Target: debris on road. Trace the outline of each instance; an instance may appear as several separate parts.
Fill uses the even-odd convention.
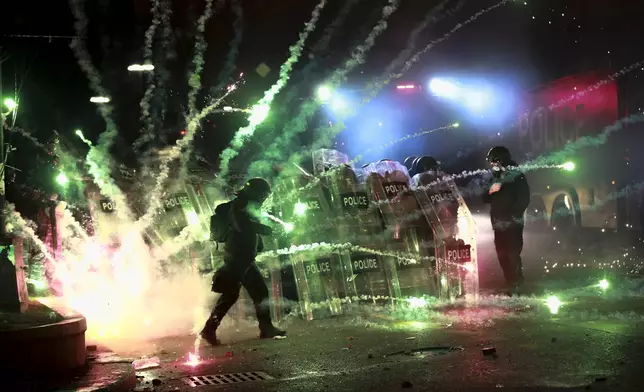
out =
[[[135,370],[141,370],[153,368],[161,366],[160,365],[160,360],[158,357],[154,357],[148,358],[144,357],[140,359],[133,361],[132,364]]]
[[[411,382],[407,381],[403,381],[401,384],[401,388],[408,389],[413,387],[413,384]]]
[[[496,355],[496,348],[494,347],[484,347],[482,350],[483,355],[488,356]]]
[[[414,336],[412,337],[407,337],[406,340],[414,340],[417,338]]]

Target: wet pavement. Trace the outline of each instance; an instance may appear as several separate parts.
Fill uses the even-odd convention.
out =
[[[472,390],[576,390],[639,391],[644,384],[641,372],[644,362],[644,315],[616,313],[596,311],[594,319],[574,313],[550,314],[546,307],[534,302],[495,299],[485,306],[477,308],[448,307],[443,309],[441,314],[426,321],[395,322],[372,314],[368,319],[344,318],[309,322],[294,320],[288,323],[289,337],[284,340],[259,340],[254,337],[255,331],[249,327],[240,331],[228,330],[221,336],[225,346],[199,348],[202,364],[195,366],[186,364],[188,352],[193,351],[194,337],[165,339],[156,343],[153,350],[161,362],[160,367],[137,372],[139,379],[137,391],[386,391],[406,389],[413,390],[467,391]],[[631,298],[618,300],[641,306],[644,300]],[[222,376],[234,373],[247,373],[246,375]],[[188,379],[193,376],[217,376]],[[208,385],[217,382],[221,385]]]

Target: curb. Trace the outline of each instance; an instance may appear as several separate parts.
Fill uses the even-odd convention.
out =
[[[137,381],[135,371],[131,363],[127,362],[109,363],[102,363],[92,362],[89,366],[89,371],[84,375],[78,378],[65,387],[55,389],[53,392],[74,392],[78,391],[89,392],[129,392],[136,387]]]

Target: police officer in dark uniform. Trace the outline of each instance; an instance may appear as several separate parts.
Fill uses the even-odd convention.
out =
[[[523,247],[524,214],[530,202],[530,189],[524,174],[518,170],[518,165],[513,161],[509,150],[505,147],[498,146],[491,149],[487,155],[487,160],[492,166],[493,173],[492,184],[483,194],[483,200],[491,205],[490,213],[496,251],[506,282],[509,295],[518,294],[523,278],[521,254]]]
[[[269,292],[263,277],[255,262],[256,255],[263,247],[261,235],[272,235],[272,229],[268,226],[261,224],[255,217],[252,211],[257,211],[268,197],[271,191],[270,185],[264,180],[260,178],[254,178],[249,180],[241,191],[237,192],[236,197],[230,204],[227,212],[229,227],[225,242],[224,266],[217,271],[213,279],[213,291],[222,293],[201,333],[202,338],[212,345],[220,344],[215,333],[225,315],[237,300],[242,286],[246,289],[254,304],[259,325],[260,333],[260,338],[271,338],[286,335],[285,331],[280,330],[272,324],[269,305]]]

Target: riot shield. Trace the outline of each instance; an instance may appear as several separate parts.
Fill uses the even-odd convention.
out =
[[[383,242],[381,237],[383,229],[381,221],[376,210],[370,203],[370,196],[365,184],[349,165],[344,164],[331,170],[330,181],[332,192],[332,198],[336,212],[336,225],[342,242],[347,242],[370,249],[382,248]],[[343,256],[347,290],[347,295],[351,297],[367,298],[371,302],[378,302],[393,303],[393,299],[399,297],[399,289],[391,283],[397,281],[397,275],[393,258],[369,253],[353,253],[345,252]]]
[[[434,248],[420,246],[427,242],[426,238],[431,238],[429,227],[427,223],[418,212],[418,204],[410,189],[410,179],[406,168],[400,163],[388,160],[382,161],[364,166],[364,172],[373,203],[377,205],[384,224],[383,244],[385,249],[393,253],[403,253],[414,257],[396,257],[395,262],[395,268],[391,271],[390,284],[395,297],[415,297],[437,294],[437,284],[434,269]]]
[[[476,300],[478,296],[478,271],[476,247],[477,230],[472,215],[454,181],[438,170],[416,174],[412,180],[414,192],[423,213],[433,229],[437,260],[436,267],[437,273],[440,277],[441,297],[454,298],[464,296],[469,300]]]
[[[310,178],[303,176],[286,180],[278,185],[278,191],[274,193],[275,200],[281,211],[282,219],[293,224],[294,229],[289,235],[289,242],[295,246],[321,242],[327,242],[335,238],[335,229],[332,224],[333,212],[329,199],[329,189],[320,183],[310,187]],[[290,259],[296,283],[300,307],[303,317],[309,320],[327,315],[335,315],[342,313],[339,298],[345,295],[345,288],[343,284],[342,270],[339,256],[335,254],[322,255],[309,252],[291,254]]]

